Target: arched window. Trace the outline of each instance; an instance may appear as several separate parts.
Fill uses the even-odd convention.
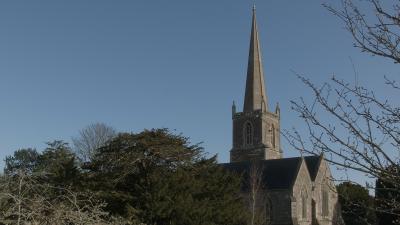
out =
[[[249,122],[248,121],[245,125],[245,144],[247,145],[251,145],[253,142],[253,128],[251,123]]]
[[[271,127],[271,129],[272,133],[271,138],[272,147],[275,148],[276,148],[276,139],[275,128],[273,124]]]
[[[322,191],[322,216],[328,216],[329,214],[329,194],[327,190],[325,189],[327,188],[323,188]]]
[[[305,219],[307,218],[307,195],[304,193],[303,192],[301,197],[302,199],[302,218]]]

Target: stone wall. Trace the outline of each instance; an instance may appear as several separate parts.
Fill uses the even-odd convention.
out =
[[[314,182],[314,186],[313,199],[315,202],[315,212],[317,221],[321,225],[331,225],[335,223],[334,218],[340,217],[340,213],[338,201],[338,197],[335,185],[332,180],[332,176],[329,167],[328,163],[322,158],[318,173]],[[328,213],[324,215],[323,210],[323,192],[324,190],[328,192]]]
[[[243,113],[243,112],[233,114],[233,147],[231,151],[231,162],[254,160],[274,159],[279,158],[282,156],[280,148],[280,132],[279,115],[269,112],[263,112],[260,110],[255,110],[257,111]],[[246,125],[247,123],[251,124],[252,130],[252,138],[250,144],[245,142],[246,130]]]
[[[309,174],[306,164],[303,159],[298,173],[297,178],[293,186],[292,193],[292,202],[291,213],[293,221],[293,224],[300,225],[311,225],[312,219],[312,195],[313,197],[312,188],[312,181]],[[303,215],[303,210],[305,210],[305,215]]]
[[[273,190],[268,193],[270,194],[269,195],[270,201],[272,205],[271,225],[276,224],[292,224],[291,215],[291,191],[289,190]]]

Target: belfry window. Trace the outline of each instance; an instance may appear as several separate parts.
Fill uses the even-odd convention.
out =
[[[249,122],[247,122],[245,126],[245,144],[247,145],[251,145],[253,142],[253,128],[251,123]]]

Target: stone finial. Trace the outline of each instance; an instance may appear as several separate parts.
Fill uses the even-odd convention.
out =
[[[276,115],[280,116],[280,110],[279,101],[276,105],[275,114],[278,114]]]

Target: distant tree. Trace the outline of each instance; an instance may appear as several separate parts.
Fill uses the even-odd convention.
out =
[[[41,174],[41,179],[45,179],[46,182],[50,183],[55,186],[64,187],[72,187],[77,185],[80,181],[80,174],[79,169],[77,165],[76,157],[69,145],[69,144],[63,141],[58,140],[47,143],[47,147],[39,156],[35,172]]]
[[[343,219],[346,225],[376,225],[376,219],[374,205],[374,197],[370,196],[368,190],[360,185],[349,182],[343,182],[337,186],[337,189],[339,197],[339,202],[341,206],[342,214]]]
[[[74,149],[78,157],[81,161],[86,162],[90,161],[98,149],[105,144],[116,135],[115,129],[103,123],[94,123],[87,126],[80,131],[78,137],[72,138]]]
[[[107,209],[114,214],[120,215],[126,218],[138,218],[146,224],[170,225],[205,224],[244,224],[246,215],[244,207],[239,195],[239,178],[227,173],[218,166],[215,157],[207,159],[204,155],[203,150],[199,145],[192,145],[186,137],[174,134],[165,129],[157,129],[155,130],[146,130],[137,134],[120,134],[108,143],[97,152],[86,169],[89,189],[96,193],[99,198],[107,202]]]
[[[12,175],[13,174],[18,173],[18,171],[22,170],[28,173],[31,173],[36,168],[40,154],[35,150],[37,149],[28,148],[26,149],[22,149],[15,151],[13,155],[12,156],[8,156],[5,158],[5,162],[4,173],[8,175]]]
[[[10,176],[22,173],[31,176],[31,179],[39,179],[43,182],[51,184],[55,186],[64,187],[71,187],[76,186],[80,181],[80,173],[77,165],[76,158],[67,142],[56,140],[56,141],[48,142],[46,148],[40,153],[33,149],[23,149],[15,151],[12,156],[7,156],[5,160],[5,175]]]
[[[394,179],[400,179],[400,170],[400,166],[391,166],[387,168],[387,170],[382,172],[376,182],[375,196],[376,202],[376,210],[378,222],[378,225],[389,225],[400,224],[400,189],[392,183]],[[400,180],[398,181],[400,184]]]

